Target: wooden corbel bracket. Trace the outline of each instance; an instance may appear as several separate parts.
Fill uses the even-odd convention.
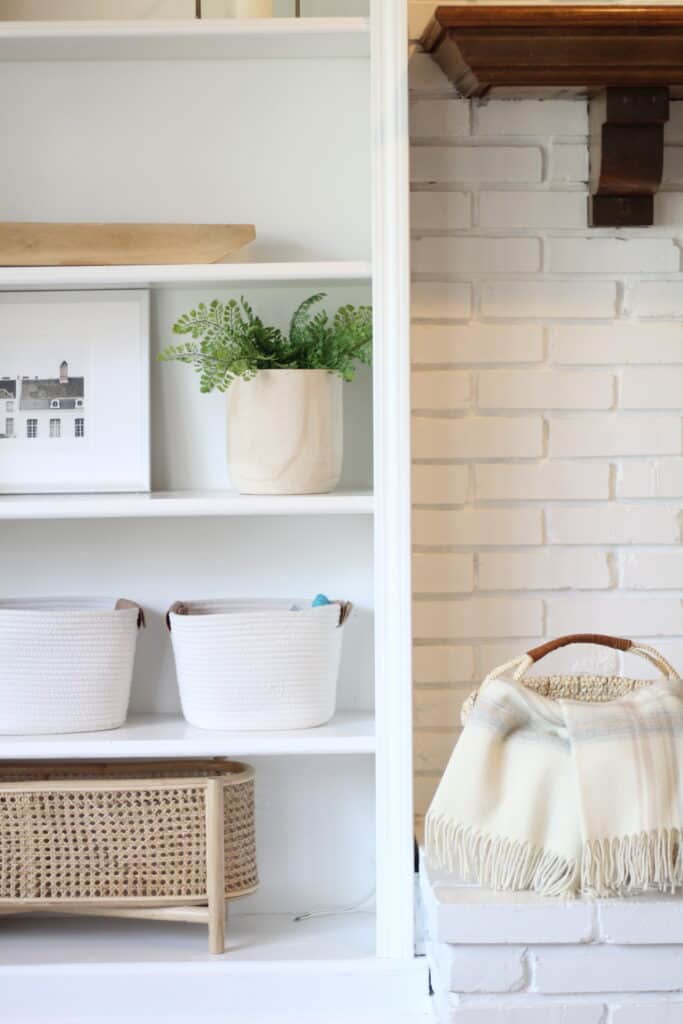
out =
[[[646,226],[653,223],[653,197],[661,183],[663,156],[663,127],[668,118],[669,94],[679,98],[683,84],[683,6],[631,4],[543,5],[500,4],[439,6],[420,41],[464,97],[485,96],[493,91],[503,96],[588,94],[591,102],[591,221],[594,226]]]
[[[665,87],[608,87],[590,100],[591,225],[596,227],[649,226],[654,223],[654,196],[662,181],[664,145],[663,130],[669,115],[669,90]]]

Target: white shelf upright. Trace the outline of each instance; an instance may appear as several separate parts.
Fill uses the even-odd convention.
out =
[[[429,1020],[426,961],[414,956],[411,675],[408,143],[407,106],[407,0],[372,0],[371,17],[178,22],[0,23],[0,94],[22,89],[22,120],[0,103],[0,134],[16,136],[7,155],[0,219],[24,219],[46,196],[30,160],[30,117],[44,129],[46,170],[54,170],[48,202],[33,219],[92,220],[93,202],[128,219],[207,220],[258,220],[255,262],[176,267],[0,268],[0,290],[148,288],[152,291],[153,353],[169,341],[172,322],[194,302],[257,293],[266,315],[282,318],[312,289],[329,291],[329,302],[374,302],[374,365],[345,391],[347,448],[345,485],[335,494],[279,497],[239,495],[225,490],[220,396],[200,396],[187,368],[155,366],[152,378],[153,463],[157,490],[151,494],[0,495],[6,592],[81,593],[123,589],[149,610],[147,632],[139,641],[132,716],[120,731],[69,736],[0,737],[0,759],[230,756],[247,758],[255,767],[261,889],[231,909],[225,957],[210,958],[192,925],[70,916],[41,919],[27,913],[4,922],[0,942],[1,1014],[21,1024],[58,1013],[76,1024],[148,1019],[246,1024],[362,1019],[375,1024],[416,1024]],[[204,732],[188,725],[181,716],[163,612],[177,598],[313,595],[323,589],[356,605],[353,641],[345,644],[337,715],[323,728],[283,733]],[[175,137],[190,138],[196,119],[222,127],[210,140],[211,159],[173,163]],[[75,177],[88,158],[109,184]],[[102,154],[122,130],[119,167]],[[160,98],[175,89],[175,107],[160,119]],[[268,189],[255,172],[272,162]],[[85,122],[97,137],[81,151]]]

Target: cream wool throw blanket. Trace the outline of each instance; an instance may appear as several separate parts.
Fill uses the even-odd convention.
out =
[[[683,884],[683,777],[683,682],[665,679],[604,704],[548,699],[510,678],[491,679],[483,686],[430,807],[426,825],[427,858],[434,866],[457,872],[493,889],[531,889],[550,896],[627,894],[649,889],[672,890]]]

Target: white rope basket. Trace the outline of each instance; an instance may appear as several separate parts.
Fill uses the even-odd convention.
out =
[[[183,713],[190,723],[204,729],[243,730],[285,730],[309,728],[323,724],[334,714],[344,624],[351,611],[350,603],[338,602],[312,608],[303,608],[304,601],[218,601],[178,602],[169,611],[167,619],[171,633]],[[302,610],[291,611],[293,604]]]
[[[0,734],[27,735],[67,733],[113,729],[122,725],[127,715],[138,626],[144,623],[143,613],[135,603],[121,599],[74,598],[70,599],[0,599]]]

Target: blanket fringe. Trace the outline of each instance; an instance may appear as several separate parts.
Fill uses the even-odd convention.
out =
[[[666,828],[624,836],[619,838],[586,842],[583,848],[581,876],[581,889],[586,895],[601,896],[625,895],[650,890],[673,893],[683,885],[683,830],[676,828]]]
[[[547,896],[570,897],[575,895],[578,887],[579,875],[577,863],[551,851],[535,847],[529,843],[488,834],[455,822],[443,815],[428,815],[426,822],[426,850],[429,863],[439,869],[457,873],[464,879],[474,881],[494,890],[532,890]]]

